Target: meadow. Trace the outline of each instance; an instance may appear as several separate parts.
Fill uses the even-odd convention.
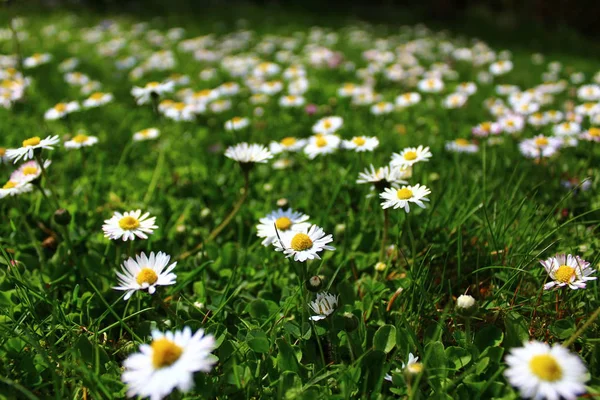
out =
[[[262,21],[259,8],[226,22],[209,17],[99,16],[61,12],[8,17],[0,31],[0,399],[113,399],[131,397],[159,399],[443,399],[592,398],[600,395],[598,252],[600,129],[600,62],[588,57],[490,45],[481,40],[420,24],[375,24],[341,21],[315,26],[289,15]]]

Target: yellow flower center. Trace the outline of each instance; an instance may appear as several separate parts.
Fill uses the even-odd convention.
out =
[[[411,94],[409,93],[405,93],[407,94],[403,94],[402,96],[406,101],[410,101],[411,99]]]
[[[413,151],[409,151],[405,152],[404,156],[403,156],[405,160],[410,161],[415,160],[417,157],[417,153]]]
[[[409,365],[405,368],[412,374],[418,374],[422,372],[424,368],[423,369],[423,364],[417,362]]]
[[[293,250],[298,251],[303,251],[311,248],[313,244],[313,243],[309,236],[303,233],[298,233],[292,238],[291,242],[291,246]]]
[[[40,61],[43,57],[43,54],[37,53],[36,53],[32,55],[32,58],[36,60],[36,61]]]
[[[34,166],[25,166],[22,170],[21,172],[25,175],[33,175],[37,174],[38,170],[38,168]]]
[[[545,381],[553,382],[557,381],[561,379],[563,375],[562,369],[554,357],[548,354],[540,354],[542,355],[537,355],[532,358],[529,363],[529,366],[532,372],[539,378]]]
[[[433,80],[428,80],[427,83],[428,88],[434,88],[435,84],[435,81]]]
[[[595,105],[597,103],[585,103],[584,106],[585,109],[588,110],[592,109]]]
[[[157,369],[170,366],[176,362],[180,357],[183,351],[181,347],[177,345],[173,342],[163,337],[152,342],[151,347],[153,352],[152,357],[152,362],[153,366]]]
[[[491,123],[489,122],[485,122],[480,125],[482,130],[486,132],[491,130]]]
[[[35,136],[35,137],[30,138],[23,141],[23,147],[35,146],[39,144],[40,144],[41,140],[40,137]]]
[[[280,230],[284,231],[289,229],[292,225],[293,224],[291,220],[287,217],[279,217],[275,222],[275,224],[278,230]]]
[[[364,138],[360,137],[356,137],[352,139],[352,142],[357,146],[363,146],[366,142],[366,140]]]
[[[65,112],[67,109],[67,105],[64,103],[59,103],[54,106],[54,109],[59,112]]]
[[[3,185],[2,189],[11,189],[16,187],[17,185],[17,183],[9,180],[6,184]]]
[[[154,82],[150,82],[145,86],[148,88],[155,88],[159,86],[160,84],[159,82],[153,81]]]
[[[318,136],[316,140],[316,143],[317,147],[325,147],[327,145],[327,141],[324,137],[320,136]]]
[[[146,267],[145,266],[137,275],[136,280],[139,285],[142,285],[143,283],[147,283],[150,285],[154,284],[158,279],[158,277],[156,273],[153,269]]]
[[[590,136],[595,137],[599,137],[600,135],[600,129],[598,128],[590,128],[588,132]]]
[[[205,97],[210,95],[211,94],[211,90],[209,89],[205,89],[198,92],[197,93],[198,96],[201,97]]]
[[[182,111],[186,108],[186,104],[182,102],[177,102],[171,106],[178,111]]]
[[[569,122],[565,122],[563,125],[564,129],[568,129],[567,130],[571,128],[571,123]]]
[[[81,134],[77,134],[72,140],[77,143],[81,144],[86,142],[87,141],[89,137],[87,135]]]
[[[402,188],[402,189],[397,190],[397,195],[398,199],[403,200],[407,200],[413,197],[413,193],[410,189],[406,188]]]
[[[236,117],[238,116],[232,118],[232,120],[233,123],[238,123],[242,121],[242,118],[240,117]]]
[[[287,147],[294,145],[297,141],[296,138],[292,137],[287,137],[283,139],[282,139],[280,143],[284,146]]]
[[[332,127],[332,123],[328,120],[326,120],[323,125],[325,129],[330,129]]]
[[[121,229],[126,230],[132,230],[137,229],[140,225],[139,220],[136,218],[132,216],[125,216],[119,220],[119,225]]]
[[[140,130],[140,135],[144,137],[146,137],[150,135],[151,131],[151,129],[145,129],[141,131]]]
[[[5,156],[6,152],[6,149],[1,147],[0,148],[0,157],[1,157]]]
[[[355,87],[355,85],[350,83],[348,83],[344,85],[344,88],[346,91],[350,91],[354,89]]]
[[[548,139],[544,137],[540,137],[535,139],[535,144],[539,147],[547,146],[549,143]]]
[[[455,140],[455,144],[459,146],[467,146],[471,143],[468,140],[461,138]]]
[[[555,274],[555,280],[556,280],[563,283],[568,283],[574,275],[576,270],[572,267],[565,265],[561,265],[557,270]]]
[[[513,127],[515,126],[515,122],[512,120],[508,120],[507,123],[508,126]]]
[[[104,95],[104,93],[100,92],[94,92],[90,97],[90,99],[98,101],[99,100],[103,99]]]

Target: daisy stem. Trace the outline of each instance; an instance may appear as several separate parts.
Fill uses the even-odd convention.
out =
[[[593,323],[600,315],[600,306],[581,327],[565,342],[561,345],[566,348],[568,348],[578,337],[582,335],[585,330]]]
[[[244,181],[245,181],[242,195],[234,206],[231,211],[227,216],[221,223],[221,224],[214,229],[209,235],[206,242],[213,240],[231,221],[239,211],[248,196],[249,190],[249,171],[243,169],[244,177]]]
[[[41,154],[36,154],[35,158],[37,162],[40,167],[42,175],[46,183],[47,188],[50,193],[55,205],[56,209],[60,209],[60,203],[56,195],[48,183],[48,179],[44,163],[41,157]],[[39,188],[46,199],[48,199],[45,194],[44,190],[42,189],[40,184]]]
[[[384,262],[385,258],[385,247],[387,240],[388,236],[389,224],[389,211],[387,208],[383,210],[384,216],[384,223],[382,237],[381,242],[380,257],[379,257],[381,262]]]
[[[17,63],[18,69],[21,73],[22,75],[24,70],[23,65],[23,58],[20,43],[18,36],[18,34],[14,25],[14,20],[15,19],[11,18],[9,26],[11,31],[15,50],[15,52],[17,55]]]
[[[23,210],[21,205],[19,201],[15,198],[16,208],[17,208],[25,226],[25,228],[32,244],[33,244],[39,259],[43,263],[40,265],[44,265],[45,257],[43,251],[39,244],[39,242],[36,238],[28,222],[26,217],[27,213]]]
[[[471,318],[466,318],[465,323],[465,341],[466,347],[470,347],[471,345]]]

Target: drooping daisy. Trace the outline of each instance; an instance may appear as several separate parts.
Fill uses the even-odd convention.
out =
[[[424,161],[428,161],[432,157],[432,153],[430,152],[429,147],[424,147],[420,144],[417,148],[413,147],[406,148],[400,153],[393,153],[391,163],[392,166],[405,167],[410,167],[418,162]]]
[[[295,261],[303,262],[307,260],[320,259],[318,253],[324,250],[335,250],[334,246],[326,245],[334,240],[332,234],[326,235],[322,228],[314,225],[304,228],[302,231],[289,231],[280,233],[280,240],[275,240],[274,243],[276,251],[282,251],[288,257],[294,257]]]
[[[78,111],[80,108],[79,103],[75,101],[73,101],[66,103],[59,103],[45,112],[44,117],[47,120],[54,120],[62,118],[73,112]]]
[[[155,96],[159,97],[164,94],[173,91],[174,87],[174,82],[170,81],[167,81],[163,83],[154,81],[148,83],[143,87],[133,87],[131,91],[132,96],[136,99],[136,103],[140,106],[149,102],[151,98],[151,96]]]
[[[317,315],[310,316],[310,320],[314,321],[318,321],[324,319],[330,315],[334,312],[338,305],[338,297],[326,292],[317,293],[316,300],[311,302],[310,306]]]
[[[131,240],[135,240],[136,237],[143,239],[148,239],[148,234],[152,234],[154,230],[158,228],[155,224],[156,217],[149,217],[149,213],[142,214],[142,210],[137,210],[123,213],[115,212],[112,218],[104,221],[105,223],[102,228],[106,237],[112,240],[117,240],[121,239],[124,241]]]
[[[567,285],[572,289],[581,289],[586,287],[586,281],[595,280],[598,278],[590,276],[597,271],[590,268],[590,263],[577,256],[561,254],[557,254],[556,256],[539,262],[544,266],[552,281],[545,284],[544,289],[547,290],[555,286],[562,287]]]
[[[80,132],[69,140],[64,143],[65,148],[72,149],[76,149],[84,147],[89,147],[94,145],[98,142],[98,138],[94,136],[90,136]]]
[[[327,135],[335,133],[339,129],[340,129],[343,124],[343,118],[336,116],[329,117],[323,118],[313,125],[312,130],[315,134]]]
[[[167,267],[170,260],[170,256],[162,252],[154,253],[152,251],[148,257],[143,251],[140,255],[136,255],[136,258],[131,257],[123,263],[121,272],[117,272],[119,286],[112,287],[114,289],[128,292],[124,295],[124,300],[128,300],[136,290],[147,290],[149,294],[153,294],[156,290],[156,286],[167,286],[175,283],[176,275],[172,272],[177,263],[175,262]]]
[[[248,126],[250,122],[248,118],[236,117],[234,117],[230,120],[226,121],[224,126],[226,131],[237,131],[243,129]]]
[[[377,137],[356,136],[350,140],[346,140],[342,141],[342,147],[349,150],[353,150],[357,152],[363,152],[372,151],[379,145],[379,141]]]
[[[304,231],[311,225],[308,222],[309,216],[293,210],[291,209],[284,210],[280,209],[271,212],[266,217],[259,219],[260,222],[257,226],[257,236],[263,238],[262,245],[267,246],[271,245],[274,241],[278,240],[278,233],[280,236],[283,232],[292,231]]]
[[[270,152],[265,146],[258,144],[250,144],[243,142],[236,145],[228,147],[225,152],[225,156],[238,162],[247,165],[253,163],[265,163],[274,156]]]
[[[15,149],[6,149],[6,156],[10,159],[15,163],[22,159],[25,160],[33,159],[36,151],[41,151],[42,149],[53,150],[54,148],[53,146],[59,143],[59,139],[58,134],[54,136],[49,136],[44,139],[41,139],[37,136],[24,140],[21,148]]]
[[[414,203],[421,208],[425,208],[424,202],[428,202],[430,200],[426,196],[430,194],[432,191],[425,186],[418,184],[414,186],[403,186],[399,189],[395,188],[386,188],[384,192],[379,195],[384,200],[381,204],[382,208],[385,209],[392,207],[395,209],[402,208],[408,213],[410,212],[410,203]]]
[[[10,181],[14,182],[18,182],[22,184],[32,182],[39,178],[42,173],[42,169],[39,163],[35,160],[31,160],[20,165],[18,169],[11,174]],[[51,160],[45,160],[43,164],[45,170],[51,165]]]
[[[561,345],[556,344],[551,347],[543,342],[532,341],[524,343],[523,347],[511,349],[505,360],[507,367],[504,374],[509,383],[520,390],[520,395],[525,398],[557,400],[561,398],[573,400],[586,391],[584,383],[588,380],[586,367],[580,358]]]
[[[110,102],[113,100],[113,96],[111,93],[95,92],[91,96],[84,100],[82,104],[84,108],[92,108],[101,106]]]
[[[459,138],[452,141],[446,142],[445,146],[446,150],[454,152],[465,153],[476,153],[479,149],[478,145],[471,142],[466,139]]]
[[[287,137],[278,142],[273,141],[269,145],[270,152],[274,154],[278,154],[285,151],[290,152],[297,152],[303,149],[307,142],[307,139],[298,139],[294,137]]]
[[[9,180],[0,188],[0,199],[9,196],[15,196],[27,192],[31,192],[33,189],[33,185],[29,183]]]
[[[402,179],[408,176],[410,167],[403,169],[395,167],[386,166],[376,169],[371,165],[363,171],[359,173],[359,178],[356,182],[360,184],[367,183],[371,183],[380,191],[395,184],[404,184],[408,183]]]
[[[411,352],[409,355],[407,363],[402,362],[401,368],[395,370],[391,372],[394,374],[398,374],[404,372],[410,375],[417,375],[423,371],[424,367],[422,363],[418,362],[419,357],[415,357]],[[392,380],[392,375],[386,374],[384,378],[385,379],[391,382]]]
[[[206,373],[210,372],[217,359],[210,353],[216,348],[214,336],[210,335],[204,335],[204,331],[200,328],[194,335],[188,326],[181,331],[163,333],[156,330],[152,332],[152,343],[140,345],[140,352],[132,354],[123,362],[124,369],[122,380],[128,387],[127,393],[128,397],[148,397],[152,400],[160,400],[166,397],[176,388],[183,392],[188,392],[194,385],[193,373],[200,371]]]
[[[335,152],[339,147],[341,140],[337,135],[329,134],[317,134],[310,137],[308,143],[304,149],[305,154],[310,158],[308,159],[313,159],[319,155],[325,154],[329,154]]]
[[[160,131],[156,128],[148,128],[142,130],[135,133],[134,132],[133,139],[135,141],[142,141],[155,139],[159,137],[160,133]]]

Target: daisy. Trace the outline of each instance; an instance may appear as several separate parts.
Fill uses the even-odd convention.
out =
[[[49,136],[44,139],[40,139],[38,136],[32,137],[23,141],[21,148],[15,149],[10,149],[6,150],[6,156],[10,159],[15,163],[21,159],[26,160],[33,159],[36,151],[41,151],[42,149],[53,150],[54,148],[53,146],[59,143],[59,139],[58,134],[54,136]]]
[[[324,250],[335,250],[335,248],[326,244],[333,241],[332,234],[326,235],[322,228],[314,225],[304,228],[302,231],[289,231],[280,233],[280,240],[274,240],[275,251],[282,251],[288,257],[294,257],[295,261],[303,262],[307,260],[320,259],[318,253]]]
[[[357,152],[361,152],[372,151],[379,145],[379,141],[377,137],[355,136],[350,140],[346,140],[342,141],[342,147],[349,150],[353,150]]]
[[[397,374],[403,372],[403,371],[411,375],[416,375],[422,372],[424,368],[423,364],[418,362],[419,357],[415,357],[411,352],[409,355],[407,363],[402,362],[401,369],[396,369],[391,373]],[[393,377],[389,374],[386,374],[384,378],[385,379],[391,382]]]
[[[64,143],[65,148],[71,149],[75,149],[85,147],[89,147],[94,145],[98,142],[98,138],[94,136],[89,136],[83,133],[79,133],[70,140]]]
[[[338,149],[341,139],[337,135],[329,134],[317,134],[309,138],[308,143],[304,149],[305,154],[310,158],[308,159],[313,159],[319,155],[324,154],[329,154],[334,152]]]
[[[218,94],[225,96],[232,96],[237,94],[240,90],[240,86],[238,83],[234,82],[226,82],[217,87],[216,91],[218,91]]]
[[[407,177],[409,167],[406,169],[402,169],[395,167],[386,166],[376,169],[371,165],[363,171],[359,173],[359,179],[355,182],[359,184],[369,183],[373,184],[377,189],[382,190],[395,184],[405,184],[408,183],[401,178]]]
[[[76,86],[82,86],[88,83],[90,80],[89,76],[80,72],[69,72],[64,75],[64,79],[69,85]]]
[[[600,113],[600,103],[592,102],[588,102],[575,107],[575,113],[585,116],[591,116]]]
[[[303,231],[310,227],[310,223],[307,223],[309,216],[289,209],[284,211],[281,208],[271,212],[266,217],[259,219],[260,223],[257,226],[257,236],[264,238],[261,245],[266,246],[271,245],[278,237],[282,232],[291,231]]]
[[[467,140],[468,139],[459,138],[452,141],[446,142],[445,146],[446,150],[454,152],[463,153],[475,153],[480,149],[477,145]]]
[[[532,114],[528,116],[527,121],[530,125],[537,127],[539,127],[545,125],[549,122],[545,114],[540,112],[538,112]]]
[[[89,108],[98,107],[108,103],[113,100],[113,95],[110,93],[95,92],[91,96],[84,100],[82,104],[84,108]]]
[[[62,118],[75,111],[78,111],[80,108],[79,103],[75,101],[73,101],[66,103],[59,103],[45,112],[44,117],[47,120],[54,120]]]
[[[271,81],[263,82],[259,87],[259,91],[267,95],[273,95],[282,91],[284,86],[283,87],[283,82],[278,80],[273,80],[275,81]]]
[[[249,144],[245,142],[236,145],[228,147],[225,152],[225,156],[242,164],[259,163],[265,163],[273,157],[273,156],[265,146],[258,144]]]
[[[31,192],[33,189],[33,185],[29,183],[9,180],[0,188],[0,199],[9,196],[15,196],[27,192]]]
[[[522,397],[527,398],[557,400],[561,398],[573,400],[586,391],[584,383],[588,380],[586,367],[579,357],[564,347],[556,344],[551,347],[543,342],[532,341],[524,343],[523,347],[511,349],[505,360],[507,367],[504,374],[511,385],[519,389]]]
[[[513,64],[511,61],[507,60],[502,60],[491,64],[489,67],[489,71],[491,74],[496,76],[503,75],[509,72],[513,69]]]
[[[583,140],[589,141],[600,142],[600,129],[595,127],[593,127],[588,130],[581,133],[580,138]]]
[[[160,131],[156,128],[147,128],[135,133],[134,132],[133,139],[135,141],[142,141],[155,139],[159,137],[160,133]]]
[[[510,134],[517,133],[521,132],[523,130],[525,123],[525,118],[517,114],[513,114],[511,115],[507,115],[499,119],[498,123],[503,131]]]
[[[287,137],[278,142],[274,141],[270,143],[269,147],[271,154],[277,154],[281,153],[285,151],[290,152],[297,152],[301,150],[306,145],[307,141],[306,139],[298,139],[294,137]]]
[[[136,103],[140,106],[149,102],[151,98],[151,96],[155,96],[159,97],[164,94],[173,91],[174,87],[174,82],[168,81],[162,83],[154,81],[148,83],[143,87],[133,87],[131,91],[132,96],[136,99]]]
[[[194,384],[193,374],[199,371],[209,373],[217,360],[211,353],[216,347],[215,340],[212,335],[204,335],[204,331],[200,328],[194,335],[188,326],[181,331],[163,333],[156,330],[152,332],[152,343],[140,345],[140,352],[130,355],[123,363],[124,371],[122,375],[122,380],[128,387],[127,393],[128,397],[148,397],[152,400],[160,400],[166,397],[176,388],[184,392],[190,391]]]
[[[424,161],[428,161],[432,157],[432,153],[430,152],[429,147],[424,147],[420,144],[417,148],[413,147],[406,148],[400,153],[393,153],[391,163],[392,166],[407,167],[411,166],[418,162]]]
[[[332,116],[330,117],[322,118],[312,127],[312,131],[317,134],[325,135],[329,135],[335,133],[339,129],[340,129],[343,124],[343,118],[336,116]]]
[[[558,136],[565,136],[574,135],[578,134],[581,130],[581,126],[578,123],[574,122],[564,122],[562,123],[554,126],[553,129],[553,133]]]
[[[176,121],[193,121],[195,118],[196,108],[192,105],[181,102],[174,102],[168,107],[163,112],[166,117]]]
[[[550,157],[556,153],[562,144],[562,140],[554,137],[547,137],[543,135],[538,135],[530,139],[525,139],[519,143],[519,148],[521,152],[525,157],[532,158]]]
[[[102,228],[106,237],[112,240],[117,240],[121,239],[124,241],[131,240],[135,240],[136,237],[143,239],[148,239],[148,234],[152,234],[154,230],[158,228],[155,224],[156,217],[149,217],[149,213],[142,214],[142,210],[137,210],[123,213],[115,212],[112,218],[104,221],[105,222]]]
[[[597,271],[590,268],[590,263],[577,256],[561,254],[557,254],[556,256],[540,262],[544,267],[552,280],[544,286],[545,291],[555,286],[562,287],[567,285],[572,289],[581,289],[586,287],[586,281],[598,279],[590,276]]]
[[[381,115],[388,114],[392,112],[394,108],[393,104],[389,102],[379,102],[377,103],[372,105],[370,109],[371,113],[374,115]]]
[[[422,185],[418,184],[414,186],[403,186],[399,189],[393,188],[386,188],[383,193],[380,193],[380,197],[384,200],[381,204],[382,208],[385,209],[392,207],[395,209],[402,208],[408,213],[410,212],[410,207],[409,205],[411,202],[424,209],[425,207],[424,201],[429,201],[429,199],[425,197],[431,193],[430,189]]]
[[[442,80],[438,78],[427,78],[429,79],[424,79],[418,82],[418,88],[421,92],[428,93],[438,93],[444,89],[444,84]]]
[[[544,118],[549,122],[553,123],[557,123],[561,122],[564,118],[564,114],[562,112],[555,110],[549,110],[544,113]]]
[[[248,118],[236,117],[234,117],[230,120],[226,121],[224,126],[226,131],[237,131],[243,129],[248,126],[250,122]]]
[[[176,275],[171,272],[175,267],[177,263],[175,262],[167,267],[171,257],[161,252],[156,253],[151,252],[149,256],[142,252],[140,255],[136,255],[136,260],[132,256],[122,264],[122,272],[117,272],[118,284],[120,285],[112,288],[116,290],[127,291],[123,300],[128,300],[136,290],[147,290],[149,294],[153,294],[156,290],[156,286],[166,286],[175,284]]]
[[[45,64],[51,61],[52,57],[52,55],[47,53],[42,54],[40,53],[36,53],[31,56],[24,59],[23,64],[24,68],[33,68],[43,64]]]
[[[327,292],[322,292],[317,294],[316,300],[310,303],[310,306],[317,315],[310,316],[310,320],[314,321],[318,321],[324,319],[330,315],[334,312],[338,305],[338,300],[339,296],[335,296]]]
[[[288,95],[281,97],[279,100],[279,104],[280,106],[285,108],[300,107],[305,104],[306,101],[304,97],[297,95]]]
[[[600,85],[594,84],[590,84],[588,85],[584,85],[580,87],[577,91],[577,96],[580,100],[585,101],[596,101],[600,100]]]
[[[223,99],[219,99],[219,100],[214,101],[209,105],[210,109],[213,113],[220,113],[226,111],[230,109],[232,104],[230,100]]]
[[[42,173],[42,169],[40,165],[37,161],[33,160],[24,163],[20,165],[18,169],[11,174],[10,181],[19,183],[23,184],[32,182],[39,178]],[[46,170],[51,164],[51,160],[46,160],[43,165]]]
[[[501,128],[499,124],[495,122],[483,122],[473,128],[472,131],[473,135],[480,137],[486,137],[490,135],[490,134],[495,135],[501,133]]]
[[[464,82],[459,84],[456,88],[456,92],[468,95],[472,95],[472,94],[476,93],[477,89],[476,83],[472,82]]]
[[[420,94],[416,92],[409,92],[396,97],[395,101],[396,105],[397,106],[402,108],[414,105],[420,102],[421,98]]]

